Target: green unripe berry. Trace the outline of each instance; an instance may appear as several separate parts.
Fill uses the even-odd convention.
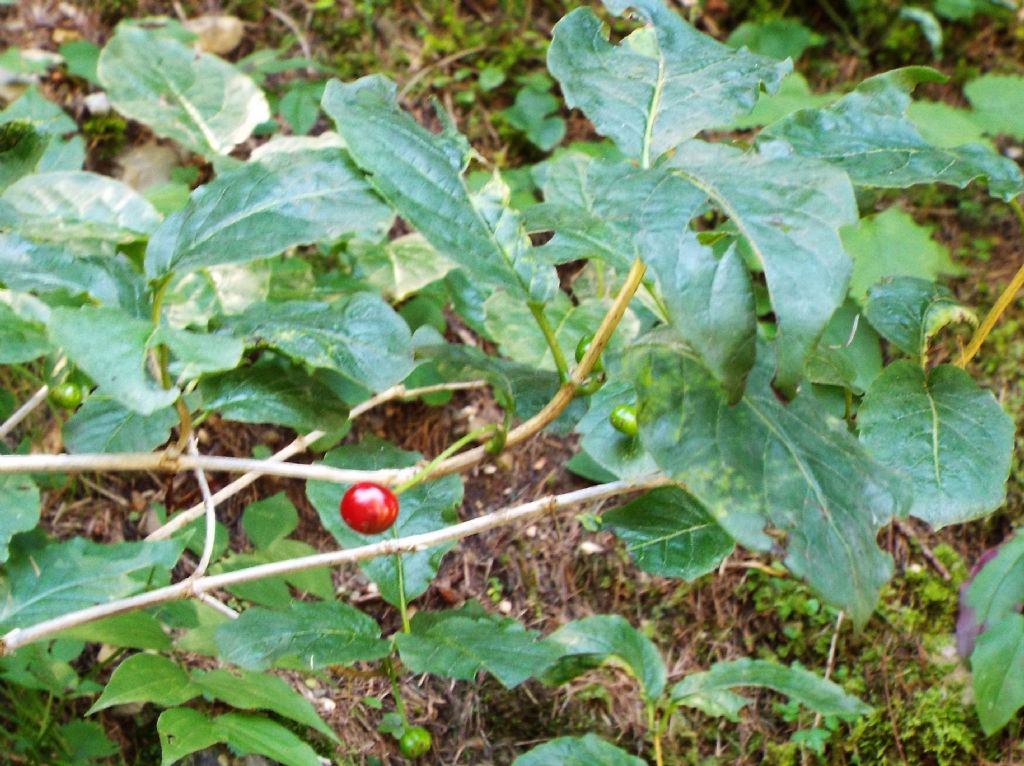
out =
[[[580,363],[589,349],[594,339],[594,334],[586,334],[580,340],[575,351],[575,358],[577,363]],[[600,355],[595,362],[591,372],[599,373],[604,370],[603,362]]]
[[[620,404],[615,407],[610,414],[609,419],[612,426],[621,433],[631,438],[636,438],[639,432],[636,408],[630,405]]]
[[[56,406],[69,410],[77,408],[81,404],[83,397],[82,387],[75,383],[71,382],[64,382],[51,389],[49,395],[50,401]]]
[[[428,753],[432,745],[432,737],[428,730],[423,727],[415,726],[406,730],[399,742],[399,748],[402,754],[408,758],[417,759]]]

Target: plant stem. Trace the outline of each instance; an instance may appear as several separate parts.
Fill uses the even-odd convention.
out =
[[[662,741],[662,731],[661,722],[657,717],[655,705],[649,702],[647,706],[648,729],[651,733],[653,742],[655,759],[656,766],[663,766]]]
[[[390,658],[385,658],[382,663],[386,673],[390,681],[397,710],[406,729],[410,726],[407,713],[401,693],[397,675],[393,662]]]
[[[410,622],[408,614],[408,606],[405,588],[404,575],[404,566],[402,554],[395,554],[396,571],[398,583],[399,595],[399,607],[402,624],[402,630],[405,634],[411,632]]]
[[[1010,305],[1017,293],[1024,285],[1024,264],[1022,264],[974,333],[969,343],[962,353],[957,365],[963,369],[972,360],[1002,315]],[[1010,205],[1020,221],[1022,230],[1024,230],[1024,211],[1017,200],[1011,200]]]
[[[478,441],[483,437],[492,435],[500,429],[499,425],[491,423],[483,426],[465,435],[448,447],[406,482],[395,488],[394,493],[398,495],[423,482],[440,463],[458,452],[467,444]]]
[[[543,334],[551,352],[562,382],[568,380],[568,364],[559,344],[555,333],[544,312],[544,304],[535,302],[529,302],[529,308]]]

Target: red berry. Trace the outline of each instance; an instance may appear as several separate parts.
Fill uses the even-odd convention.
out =
[[[351,486],[343,496],[340,506],[340,512],[343,519],[353,530],[365,534],[378,534],[390,528],[396,520],[399,510],[399,500],[392,491],[382,485],[372,482],[360,482]]]

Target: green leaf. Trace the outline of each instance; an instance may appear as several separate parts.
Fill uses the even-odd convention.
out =
[[[758,22],[743,22],[729,35],[726,44],[734,48],[745,47],[754,53],[778,60],[790,58],[796,62],[808,48],[820,46],[826,42],[826,38],[817,34],[795,18],[777,18]]]
[[[8,304],[0,303],[0,364],[17,364],[31,361],[48,353],[51,346],[44,327],[40,323],[21,318]]]
[[[190,150],[208,157],[226,154],[250,135],[255,127],[271,117],[265,96],[251,79],[229,64],[214,56],[200,52],[165,35],[129,24],[121,24],[100,55],[97,70],[98,77],[115,109],[125,116],[147,125],[158,135],[170,138]]]
[[[48,139],[27,121],[12,121],[0,124],[0,192],[19,179],[34,172],[46,148]]]
[[[409,327],[390,306],[375,294],[359,293],[331,304],[305,301],[257,304],[240,315],[225,318],[225,328],[236,336],[245,338],[247,344],[269,346],[307,365],[336,371],[350,379],[375,391],[380,391],[403,380],[413,368]]]
[[[120,746],[109,739],[100,723],[89,721],[75,720],[61,724],[59,728],[61,736],[69,748],[69,755],[71,764],[91,764],[116,755],[120,753]]]
[[[322,766],[322,763],[314,750],[285,727],[264,717],[239,713],[228,713],[217,718],[214,722],[215,728],[221,732],[232,749],[243,755],[255,753],[266,756],[285,766]]]
[[[735,540],[755,550],[786,550],[785,565],[830,602],[848,610],[857,625],[865,624],[891,571],[891,560],[877,548],[876,530],[895,515],[902,515],[909,502],[901,479],[869,457],[841,420],[830,417],[816,398],[802,394],[787,405],[781,403],[770,386],[771,364],[769,349],[761,346],[742,401],[732,406],[704,368],[686,350],[657,334],[637,342],[627,360],[638,389],[641,441],[668,474],[681,482]]]
[[[173,708],[163,712],[156,723],[162,750],[161,766],[173,766],[191,753],[207,748],[222,741],[223,731],[218,728],[214,722],[198,711],[190,708]]]
[[[965,85],[964,94],[970,102],[973,108],[972,119],[991,135],[1006,135],[1018,139],[1024,139],[1024,78],[1019,75],[989,73],[975,79]]]
[[[142,316],[149,312],[145,285],[132,264],[122,255],[91,256],[74,253],[67,246],[33,242],[10,232],[0,234],[0,279],[10,290],[29,291],[39,294],[67,293],[73,296],[86,295],[107,306],[119,306],[133,315]]]
[[[987,144],[984,130],[977,124],[975,115],[969,110],[957,108],[943,102],[935,102],[921,100],[910,103],[906,115],[917,129],[926,142],[936,147],[951,148],[967,144]]]
[[[646,766],[646,762],[630,754],[592,734],[587,734],[581,737],[563,737],[557,738],[535,748],[520,756],[513,762],[513,766],[549,766],[554,763],[563,766]]]
[[[983,556],[980,568],[969,583],[966,598],[962,597],[961,607],[965,605],[974,612],[970,616],[974,628],[983,629],[995,624],[1008,615],[1017,613],[1024,602],[1024,535],[1016,534],[1001,545],[989,561],[985,562]]]
[[[1010,200],[1024,190],[1024,179],[1015,163],[980,145],[968,145],[953,149],[934,147],[926,142],[906,115],[911,92],[918,83],[944,81],[945,77],[934,70],[921,67],[907,67],[870,78],[848,95],[826,108],[796,112],[766,128],[758,139],[784,139],[801,155],[827,161],[845,170],[856,184],[884,188],[901,188],[924,183],[943,183],[963,188],[976,178],[986,177],[991,194]]]
[[[164,652],[169,651],[173,647],[171,641],[157,620],[148,613],[139,611],[117,615],[60,632],[61,637],[128,648],[145,649]]]
[[[556,366],[549,347],[528,306],[504,290],[492,292],[485,302],[486,326],[490,334],[498,343],[504,355],[522,364],[546,370],[555,370]],[[611,306],[611,300],[586,299],[575,305],[568,295],[560,292],[545,308],[545,313],[561,348],[567,353],[576,348],[580,338],[593,333]],[[639,321],[631,311],[626,311],[608,345],[609,349],[620,350],[626,347],[639,330]]]
[[[628,6],[647,24],[631,33],[618,45],[611,44],[599,18],[588,8],[574,10],[556,24],[548,54],[548,69],[559,80],[568,105],[582,110],[594,124],[598,132],[611,138],[629,158],[641,160],[644,165],[705,129],[728,123],[733,118],[752,110],[761,86],[773,93],[784,75],[793,68],[789,62],[779,62],[727,47],[696,31],[659,0],[605,0],[605,6],[615,15],[622,15]]]
[[[862,441],[878,462],[908,475],[913,485],[913,501],[909,512],[937,528],[986,515],[1002,505],[1013,450],[1014,424],[989,391],[980,388],[965,371],[953,365],[941,365],[925,373],[917,364],[905,360],[891,363],[871,386],[860,407],[857,420]]]
[[[852,301],[847,300],[834,314],[807,366],[807,376],[814,383],[822,385],[841,386],[857,394],[862,394],[882,370],[882,353],[879,337]]]
[[[85,146],[83,138],[76,134],[78,127],[74,120],[61,108],[41,95],[37,87],[31,87],[0,113],[0,125],[17,121],[27,121],[38,131],[45,134],[46,145],[42,155],[35,164],[34,171],[38,173],[81,169],[85,156]]]
[[[286,426],[301,431],[321,430],[332,431],[341,428],[348,420],[348,405],[315,374],[311,375],[302,367],[296,364],[283,363],[279,360],[264,358],[251,365],[226,372],[201,378],[199,388],[205,409],[217,412],[223,419],[251,423],[269,423]]]
[[[143,653],[138,653],[127,658],[115,669],[103,692],[86,713],[90,715],[113,706],[137,702],[150,702],[163,707],[171,707],[182,704],[198,695],[201,689],[192,684],[187,673],[175,663],[163,656]]]
[[[446,612],[418,613],[412,619],[412,633],[399,633],[396,638],[403,664],[413,673],[431,673],[449,678],[472,681],[480,670],[486,670],[507,688],[512,688],[547,668],[559,655],[560,649],[541,637],[539,632],[526,629],[514,619],[497,617],[485,612],[473,601],[472,606]]]
[[[850,281],[850,295],[862,303],[869,289],[887,277],[908,276],[935,282],[940,275],[957,276],[965,274],[967,269],[951,260],[948,248],[932,239],[933,227],[918,225],[909,214],[894,206],[878,214],[866,216],[854,225],[843,229],[841,233],[844,249],[854,260],[853,274]]]
[[[542,302],[551,298],[559,287],[553,268],[539,261],[522,227],[518,214],[508,207],[509,190],[497,175],[479,194],[471,197],[462,174],[467,158],[466,140],[449,127],[441,136],[430,133],[397,105],[395,84],[377,74],[346,85],[334,80],[326,86],[322,107],[335,122],[355,162],[370,175],[371,183],[385,199],[443,255],[466,270],[469,275],[485,284],[501,286],[523,297]]]
[[[404,537],[443,529],[457,520],[456,509],[463,500],[463,485],[458,476],[452,475],[420,484],[402,493],[400,514],[392,528],[378,535],[364,535],[351,529],[341,519],[339,509],[347,485],[313,481],[307,482],[307,496],[319,514],[324,526],[345,549],[399,537]],[[366,470],[413,465],[421,456],[417,453],[405,452],[385,442],[368,441],[358,445],[345,445],[325,454],[323,465]],[[451,542],[417,552],[400,556],[406,597],[411,600],[423,594],[437,573],[444,555],[455,545]],[[364,574],[379,586],[382,598],[392,605],[400,604],[398,555],[374,558],[359,564]]]
[[[9,552],[8,545],[15,534],[32,529],[40,519],[40,492],[30,476],[25,475],[9,474],[0,476],[0,565],[7,560]]]
[[[636,397],[632,385],[621,381],[610,381],[590,397],[590,408],[587,413],[577,424],[575,430],[582,435],[581,446],[596,463],[619,479],[629,480],[648,477],[658,472],[657,464],[645,450],[639,439],[629,437],[617,430],[609,421],[612,410],[620,404],[635,405]]]
[[[270,608],[286,608],[294,598],[289,588],[289,584],[300,592],[309,593],[328,600],[333,600],[335,592],[329,569],[318,568],[292,574],[228,586],[226,590],[239,597]],[[300,541],[279,539],[252,553],[235,553],[213,567],[212,572],[228,572],[273,562],[313,555],[318,552],[313,547]]]
[[[69,74],[85,79],[94,84],[99,84],[97,70],[100,48],[95,44],[86,40],[73,40],[60,45],[59,52],[63,58],[65,66]]]
[[[62,543],[52,543],[23,550],[12,550],[4,573],[0,578],[0,631],[22,627],[65,614],[69,612],[132,595],[144,590],[155,569],[168,571],[176,564],[181,548],[180,542],[174,540],[115,544],[97,544],[82,538],[74,538]]]
[[[869,290],[865,307],[865,316],[879,333],[898,348],[918,360],[926,356],[930,339],[946,326],[952,324],[977,325],[977,319],[969,309],[961,305],[946,287],[912,277],[896,277],[880,282]]]
[[[148,452],[163,444],[170,438],[171,430],[179,421],[178,412],[171,406],[158,409],[148,415],[141,415],[126,408],[114,400],[94,394],[66,421],[63,427],[63,439],[65,448],[69,453],[136,452]]]
[[[257,607],[246,610],[238,619],[222,623],[216,630],[216,644],[224,660],[251,670],[263,670],[283,659],[292,660],[307,669],[383,658],[388,655],[388,644],[380,638],[380,628],[372,618],[347,604],[332,602],[305,602],[293,601],[287,611],[279,612]]]
[[[125,243],[146,238],[156,230],[161,218],[149,202],[127,185],[114,179],[88,172],[63,171],[28,175],[9,186],[0,197],[0,227],[10,228],[25,237],[52,242],[98,241],[108,243]]]
[[[443,256],[420,234],[414,233],[381,243],[355,242],[349,246],[358,275],[370,284],[382,291],[389,301],[402,302],[429,284],[442,278],[454,267],[453,263]]]
[[[682,490],[674,487],[655,490],[628,504],[605,513],[602,519],[626,545],[627,549],[639,568],[654,575],[682,578],[690,582],[715,569],[734,548],[733,541],[694,498]]]
[[[186,271],[223,264],[241,263],[276,255],[293,246],[335,240],[346,234],[372,238],[383,236],[394,218],[389,208],[379,200],[345,153],[336,146],[320,146],[312,139],[273,142],[267,147],[283,147],[261,153],[256,160],[227,172],[193,192],[186,207],[168,217],[152,237],[146,253],[146,273],[152,278],[173,271]]]
[[[994,734],[1006,725],[1024,704],[1024,618],[1019,614],[1009,614],[991,626],[979,636],[971,658],[975,704],[982,728],[986,735]]]
[[[625,667],[636,680],[640,683],[645,701],[652,703],[658,699],[664,689],[668,672],[659,652],[651,640],[630,625],[626,619],[618,615],[596,615],[571,622],[556,631],[547,638],[549,642],[559,648],[562,662],[551,671],[560,683],[577,675],[588,667],[596,667],[610,659]],[[567,657],[577,662],[570,664],[564,663]]]
[[[707,671],[689,675],[671,688],[672,701],[678,704],[690,704],[688,699],[739,687],[765,687],[785,695],[811,710],[822,715],[835,715],[854,716],[869,713],[872,709],[855,697],[846,693],[836,684],[798,666],[786,666],[763,660],[744,659],[716,663]]]
[[[794,112],[804,109],[825,107],[839,98],[841,94],[831,93],[812,93],[805,77],[795,70],[784,77],[776,92],[772,94],[762,93],[750,115],[741,116],[733,120],[731,124],[721,127],[732,130],[742,130],[769,125]]]
[[[524,132],[528,141],[543,151],[549,151],[559,144],[565,136],[566,130],[565,120],[559,115],[559,101],[546,89],[529,84],[518,91],[513,105],[499,112],[512,127]]]
[[[174,403],[181,392],[175,387],[164,389],[151,377],[147,369],[147,352],[162,342],[168,346],[181,374],[188,378],[196,378],[200,373],[233,368],[241,358],[242,346],[237,340],[223,336],[192,333],[163,326],[156,327],[149,321],[132,317],[118,309],[86,306],[77,309],[57,308],[52,311],[48,327],[51,340],[64,349],[68,356],[98,384],[101,393],[107,393],[133,412],[148,416]],[[96,343],[97,337],[105,340],[102,345]]]
[[[193,673],[192,683],[206,695],[238,709],[245,710],[261,709],[270,711],[316,730],[338,743],[338,738],[319,716],[313,706],[289,684],[275,676],[244,671],[212,670]]]
[[[740,151],[727,146],[696,141],[683,145],[667,164],[704,191],[731,220],[751,249],[758,268],[763,269],[778,327],[776,387],[791,397],[802,374],[805,361],[835,310],[843,302],[852,265],[842,246],[838,232],[840,226],[857,221],[857,207],[847,175],[826,165],[786,154],[778,145],[763,147],[760,153]],[[738,284],[735,278],[726,284]]]
[[[750,276],[736,247],[729,247],[721,257],[716,257],[712,250],[700,244],[696,233],[688,230],[669,247],[656,250],[648,259],[649,265],[657,277],[659,289],[669,320],[681,339],[689,343],[700,356],[705,364],[728,391],[731,400],[739,399],[747,375],[754,362],[756,333],[755,299]]]
[[[551,262],[562,263],[581,259],[600,258],[619,270],[627,270],[635,258],[644,257],[661,247],[674,244],[703,201],[704,195],[684,180],[659,169],[639,169],[632,162],[598,159],[576,151],[568,151],[534,167],[533,175],[544,196],[544,202],[530,207],[525,214],[526,226],[531,233],[551,231],[555,235],[538,251]]]
[[[276,541],[288,537],[298,526],[298,511],[283,491],[269,497],[249,504],[242,515],[242,526],[246,535],[257,549],[265,549]]]

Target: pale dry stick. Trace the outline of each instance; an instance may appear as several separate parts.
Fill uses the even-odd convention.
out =
[[[300,464],[253,459],[204,455],[178,455],[166,453],[46,454],[0,456],[0,474],[27,473],[62,473],[120,471],[177,473],[199,469],[211,472],[240,473],[255,471],[282,477],[343,483],[371,481],[387,485],[399,483],[408,479],[416,471],[412,468],[365,471],[337,468],[321,465]]]
[[[558,495],[549,496],[520,505],[506,508],[431,532],[380,541],[372,544],[259,565],[189,580],[130,597],[80,610],[24,628],[14,628],[0,639],[0,657],[22,646],[68,629],[116,615],[146,608],[171,601],[200,596],[208,592],[248,582],[329,566],[336,566],[401,553],[416,552],[448,542],[455,541],[502,526],[619,495],[677,484],[665,477],[656,476],[634,481],[616,481]]]
[[[642,281],[647,266],[637,258],[632,265],[629,272],[612,305],[601,322],[585,355],[551,400],[536,415],[508,432],[505,444],[506,449],[522,443],[531,438],[560,416],[576,395],[577,389],[589,375],[622,317],[629,303]],[[484,445],[458,454],[442,462],[432,470],[426,480],[464,471],[486,459],[488,454]]]
[[[402,384],[393,386],[354,407],[349,414],[349,419],[353,420],[373,408],[389,401],[413,398],[429,394],[486,387],[488,382],[481,380],[439,384],[413,388],[407,388]],[[168,522],[147,536],[145,540],[157,540],[169,537],[204,513],[204,503],[199,503],[191,508],[178,513]],[[317,430],[297,438],[266,460],[269,462],[282,462],[295,455],[303,452],[312,444],[327,434],[323,431]],[[213,501],[218,505],[252,484],[266,473],[257,470],[246,473],[214,494]]]
[[[0,426],[0,439],[4,438],[28,416],[33,411],[46,400],[50,390],[47,385],[43,385],[20,407]]]
[[[213,596],[207,593],[196,594],[196,598],[230,619],[237,619],[240,613]]]
[[[206,522],[204,544],[200,560],[194,571],[189,577],[189,581],[195,581],[204,575],[211,561],[214,547],[216,528],[216,506],[212,498],[209,486],[203,471],[197,468],[193,471],[202,496]],[[199,456],[197,441],[195,435],[191,434],[188,440],[188,452],[194,456]]]

